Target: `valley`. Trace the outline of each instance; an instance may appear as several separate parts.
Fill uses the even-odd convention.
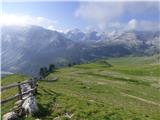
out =
[[[52,30],[49,30],[39,26],[31,25],[26,26],[3,26],[2,29],[2,71],[25,74],[31,76],[37,76],[40,68],[48,65],[49,64],[54,64],[59,67],[62,66],[66,66],[70,63],[82,63],[100,58],[118,57],[122,57],[130,55],[140,56],[158,54],[160,50],[159,44],[160,42],[159,35],[159,31],[136,31],[132,30],[128,31],[119,31],[113,34],[106,32],[91,31],[85,32],[78,29],[74,29],[67,32],[68,33],[63,33]]]

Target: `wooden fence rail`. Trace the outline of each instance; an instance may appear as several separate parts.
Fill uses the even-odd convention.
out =
[[[2,87],[1,90],[2,92],[8,89],[15,88],[13,87],[18,87],[18,94],[15,95],[7,98],[5,100],[1,100],[1,104],[3,104],[13,100],[14,99],[19,98],[19,100],[22,100],[22,98],[25,94],[26,95],[30,93],[33,93],[37,88],[36,89],[37,84],[36,86],[36,81],[34,80],[26,80],[26,81],[15,83]],[[21,85],[23,85],[24,84],[29,84],[31,87],[31,89],[26,92],[22,93],[21,89]]]
[[[2,86],[1,91],[3,91],[7,89],[9,89],[15,87],[16,87],[20,84],[21,85],[29,83],[34,80],[26,80],[24,81],[20,83],[21,82],[11,84],[3,87]]]

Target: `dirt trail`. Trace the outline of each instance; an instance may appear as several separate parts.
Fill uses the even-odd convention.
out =
[[[160,104],[153,101],[152,101],[142,98],[132,95],[127,94],[125,93],[121,93],[122,95],[127,96],[131,98],[139,100],[149,104],[155,105],[160,107]]]

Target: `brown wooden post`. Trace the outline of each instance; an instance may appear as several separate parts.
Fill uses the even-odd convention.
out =
[[[18,86],[19,96],[20,94],[19,99],[22,100],[22,94],[20,82],[18,82]]]

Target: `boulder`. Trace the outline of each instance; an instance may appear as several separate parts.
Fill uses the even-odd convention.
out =
[[[37,102],[34,96],[31,96],[27,98],[22,105],[22,107],[25,111],[26,114],[32,114],[32,115],[38,112],[39,109],[38,108]]]
[[[14,112],[9,112],[3,115],[3,120],[17,120],[17,118],[18,118],[16,113]]]

